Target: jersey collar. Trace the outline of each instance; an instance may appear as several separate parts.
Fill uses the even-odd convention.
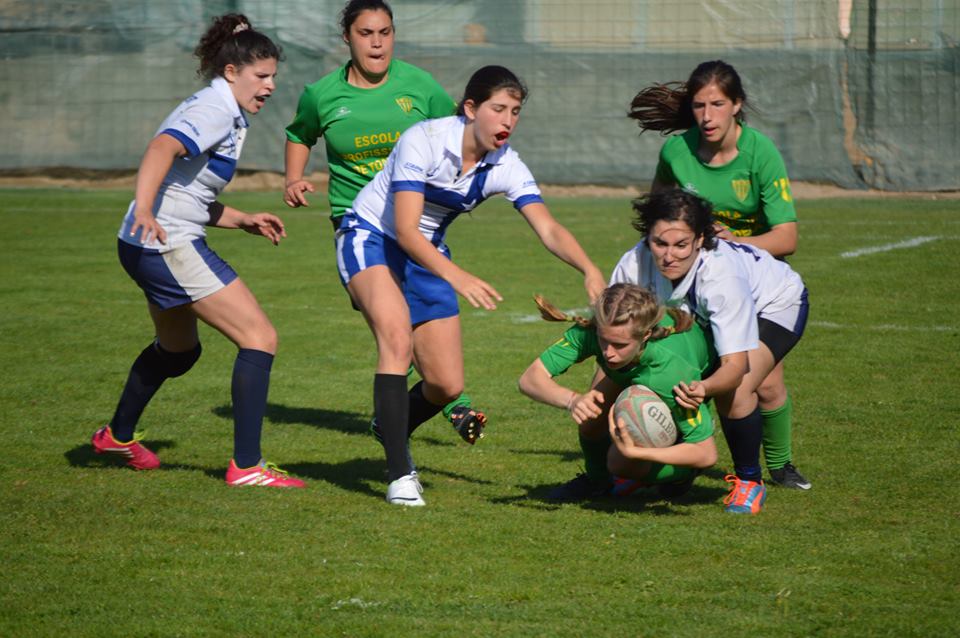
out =
[[[236,99],[233,95],[228,82],[222,77],[218,76],[212,80],[210,86],[222,99],[234,120],[236,125],[245,128],[249,126],[246,116],[241,111]]]

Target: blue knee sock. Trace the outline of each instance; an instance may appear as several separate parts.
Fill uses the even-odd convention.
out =
[[[180,376],[188,371],[199,358],[202,350],[199,343],[190,351],[174,353],[164,350],[155,340],[141,352],[132,366],[110,425],[114,439],[120,442],[128,442],[132,440],[136,426],[146,406],[166,379]]]
[[[735,419],[727,417],[721,417],[722,428],[733,459],[735,473],[740,479],[758,482],[761,480],[760,451],[763,429],[763,418],[759,406],[746,417]]]
[[[249,468],[261,462],[261,452],[260,443],[263,417],[265,413],[270,374],[274,356],[266,352],[252,349],[240,349],[235,360],[231,388],[232,392],[234,423],[234,461],[238,468]]]

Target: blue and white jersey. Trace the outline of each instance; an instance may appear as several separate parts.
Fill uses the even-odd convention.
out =
[[[210,220],[208,209],[232,178],[236,170],[248,124],[226,80],[218,76],[206,87],[185,100],[165,119],[155,134],[167,134],[181,142],[187,151],[187,156],[176,158],[164,179],[154,202],[154,215],[167,234],[167,244],[161,244],[155,239],[144,247],[158,249],[163,252],[205,236],[205,228]],[[140,234],[130,237],[130,229],[134,222],[135,200],[129,207],[118,234],[120,240],[137,245],[142,245]]]
[[[660,273],[644,238],[622,257],[613,272],[610,283],[633,283],[647,288],[656,294],[661,302],[681,308],[694,315],[703,328],[711,330],[717,355],[754,350],[759,344],[757,317],[763,317],[793,331],[794,325],[784,325],[785,318],[797,316],[795,310],[801,306],[805,287],[799,275],[784,262],[774,258],[767,251],[751,246],[718,239],[714,250],[700,249],[698,257],[684,278],[675,285]]]
[[[471,211],[490,196],[503,193],[518,211],[530,203],[543,201],[538,187],[532,175],[519,156],[508,144],[488,153],[478,164],[465,174],[460,175],[462,164],[462,145],[465,121],[461,115],[419,122],[403,133],[388,158],[383,170],[360,191],[348,213],[352,212],[391,238],[396,239],[394,201],[394,193],[401,191],[423,192],[425,203],[419,226],[424,236],[435,245],[441,245],[447,227],[459,214]]]

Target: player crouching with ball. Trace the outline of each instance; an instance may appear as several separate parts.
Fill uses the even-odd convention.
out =
[[[568,411],[579,428],[579,441],[584,454],[585,472],[548,493],[549,500],[571,502],[600,497],[611,493],[625,494],[645,485],[656,485],[663,497],[675,497],[687,492],[699,470],[713,465],[717,458],[711,414],[702,403],[697,410],[687,410],[676,404],[673,388],[679,383],[702,379],[710,367],[710,350],[701,328],[683,311],[662,307],[652,293],[634,284],[616,284],[606,289],[594,303],[592,319],[566,316],[538,296],[537,303],[545,320],[576,322],[529,366],[519,380],[520,391],[533,399]],[[675,443],[666,447],[639,448],[609,415],[621,391],[636,385],[647,386],[667,405],[678,432]],[[604,373],[582,394],[553,381],[575,364],[594,357]]]

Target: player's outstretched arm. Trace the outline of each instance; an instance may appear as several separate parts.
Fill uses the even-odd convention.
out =
[[[279,244],[280,240],[287,236],[284,225],[281,219],[275,215],[265,212],[249,214],[214,201],[208,208],[210,215],[210,225],[221,228],[232,229],[241,229],[251,234],[266,237],[275,245]]]
[[[539,402],[559,408],[567,410],[578,424],[584,421],[600,417],[602,413],[603,394],[592,389],[585,393],[581,394],[554,381],[541,360],[537,358],[522,375],[518,383],[520,391],[527,396]]]
[[[606,280],[600,270],[594,265],[573,235],[552,216],[545,204],[538,202],[534,202],[522,207],[521,213],[547,249],[561,260],[575,268],[584,275],[584,286],[591,304],[606,287]]]
[[[395,193],[395,229],[398,243],[403,250],[419,264],[448,283],[475,308],[481,307],[488,310],[496,309],[496,302],[502,301],[502,297],[490,284],[462,269],[439,252],[436,247],[427,240],[419,230],[419,222],[422,215],[424,199],[422,193],[411,191],[400,191]]]

